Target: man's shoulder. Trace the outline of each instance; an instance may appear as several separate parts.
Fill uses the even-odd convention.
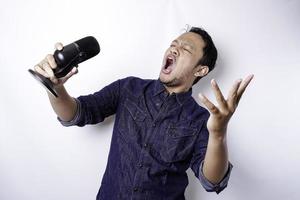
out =
[[[130,76],[126,77],[120,80],[124,83],[145,83],[153,81],[156,81],[153,79],[146,79],[134,76]]]
[[[121,88],[126,89],[132,91],[136,91],[142,89],[147,85],[155,81],[154,79],[145,79],[138,77],[132,76],[128,76],[128,77],[121,79],[120,80],[120,84]]]

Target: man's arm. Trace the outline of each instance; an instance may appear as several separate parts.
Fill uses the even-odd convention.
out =
[[[228,151],[227,147],[226,136],[224,137],[216,138],[212,136],[212,134],[211,133],[208,140],[208,144],[205,156],[203,168],[203,173],[204,175],[211,183],[216,184],[220,182],[224,177],[229,168],[228,157]]]
[[[253,75],[250,75],[243,81],[240,79],[236,81],[229,93],[228,98],[225,100],[217,83],[213,79],[211,82],[212,88],[216,97],[219,107],[216,106],[209,100],[204,95],[200,94],[199,95],[201,101],[206,107],[210,111],[210,116],[207,123],[207,127],[209,132],[209,136],[207,149],[204,161],[203,169],[203,173],[206,178],[212,183],[219,183],[223,178],[228,170],[228,153],[226,137],[227,133],[227,126],[230,119],[238,105],[240,99],[243,93],[253,77]]]
[[[66,121],[71,121],[74,117],[76,113],[77,109],[77,104],[74,98],[71,97],[67,92],[64,86],[63,85],[61,86],[56,88],[56,92],[58,93],[58,97],[57,98],[53,96],[50,92],[47,91],[48,96],[52,107],[56,114],[61,120]]]
[[[53,56],[54,55],[48,54],[43,60],[34,67],[35,71],[45,77],[50,79],[52,82],[58,94],[57,98],[47,91],[50,102],[53,109],[59,118],[63,120],[64,121],[68,121],[72,120],[75,116],[77,108],[77,104],[74,98],[71,97],[67,92],[64,86],[63,85],[69,78],[78,72],[76,67],[75,67],[64,77],[58,79],[54,76],[54,72],[53,71],[57,66],[57,65]],[[55,47],[58,51],[63,49],[63,45],[61,43],[57,43],[56,42]]]

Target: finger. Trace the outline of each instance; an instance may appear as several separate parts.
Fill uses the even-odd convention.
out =
[[[79,73],[78,72],[78,67],[77,69],[78,65],[77,65],[73,67],[71,71],[72,75]]]
[[[47,61],[47,59],[45,58],[41,61],[40,61],[38,65],[42,68],[44,63],[48,62]]]
[[[48,54],[46,57],[47,60],[50,65],[51,68],[54,69],[58,66],[57,65],[53,56],[54,55]]]
[[[242,80],[243,79],[238,79],[238,81],[237,79],[229,92],[227,100],[228,104],[228,108],[232,111],[234,111],[236,107],[237,103],[236,105],[237,97],[237,92]]]
[[[55,49],[60,51],[61,50],[63,49],[63,44],[59,42],[58,41],[55,45]]]
[[[71,71],[65,76],[62,78],[62,82],[65,82],[66,81],[75,74],[79,73],[78,72],[78,69],[75,67],[73,67]]]
[[[78,64],[74,66],[72,70],[73,72],[73,74],[77,74],[78,72]]]
[[[35,71],[42,75],[43,76],[47,78],[49,78],[49,75],[42,69],[40,65],[35,65],[34,67]]]
[[[201,101],[204,105],[210,112],[210,113],[215,114],[219,113],[219,111],[217,107],[209,100],[208,99],[207,97],[200,93],[199,96],[199,97]]]
[[[255,76],[252,74],[250,75],[248,75],[242,83],[241,83],[239,88],[237,92],[237,101],[238,103],[240,99],[246,88],[249,84],[253,78]]]
[[[52,82],[57,83],[57,80],[49,64],[48,63],[44,63],[43,66],[43,68],[49,76],[49,77]]]
[[[215,95],[217,101],[221,109],[222,110],[226,110],[227,106],[227,104],[226,100],[225,100],[223,95],[217,83],[213,78],[211,81],[212,88]]]

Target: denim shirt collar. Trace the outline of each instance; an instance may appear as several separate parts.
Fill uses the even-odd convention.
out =
[[[153,91],[153,96],[156,96],[162,93],[163,91],[165,97],[174,95],[176,98],[177,102],[181,105],[183,105],[184,102],[192,96],[192,86],[187,92],[173,93],[169,94],[168,92],[161,81],[158,79],[159,80],[155,80]]]

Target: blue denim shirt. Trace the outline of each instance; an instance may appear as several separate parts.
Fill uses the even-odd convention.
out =
[[[81,127],[90,124],[96,124],[103,121],[108,116],[116,114],[108,160],[99,191],[97,195],[97,200],[140,200],[145,199],[154,200],[185,200],[184,193],[188,184],[187,169],[190,167],[206,191],[220,193],[227,185],[232,167],[230,161],[228,170],[222,181],[218,184],[212,184],[203,175],[202,168],[207,146],[209,134],[206,125],[209,114],[207,110],[197,104],[192,95],[192,88],[188,92],[168,94],[160,80],[146,80],[134,77],[128,77],[116,81],[105,87],[96,93],[75,98],[77,105],[77,111],[73,120],[67,122],[57,118],[64,126],[76,125]]]

